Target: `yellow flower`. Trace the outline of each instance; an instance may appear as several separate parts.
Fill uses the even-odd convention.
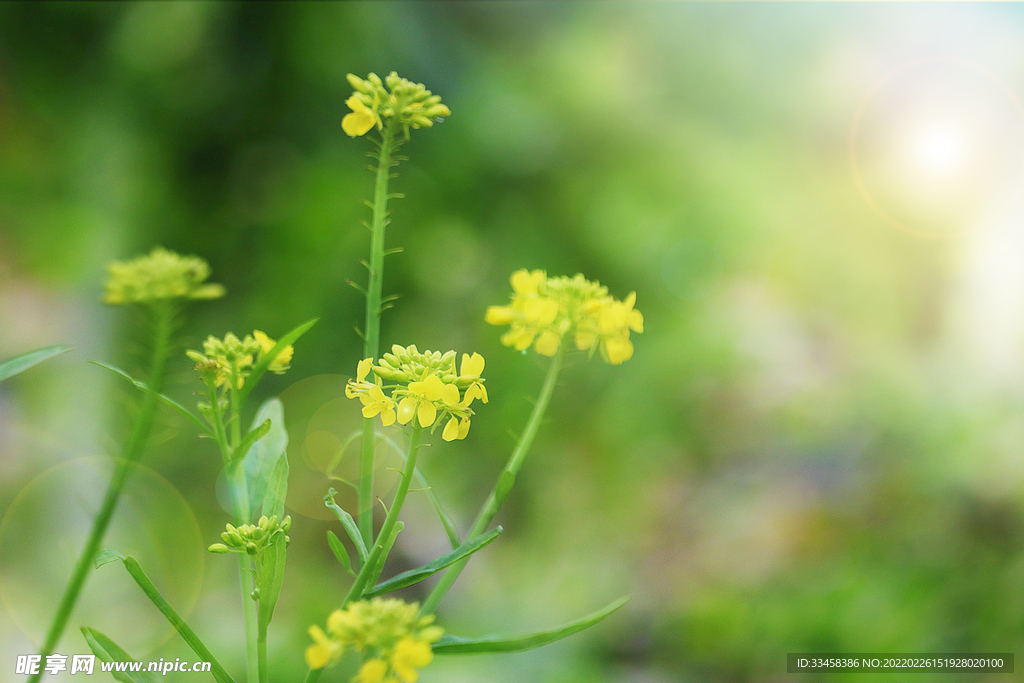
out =
[[[321,669],[338,661],[345,650],[342,644],[329,639],[319,626],[314,625],[309,628],[308,632],[315,642],[313,645],[308,646],[305,652],[305,660],[310,669]]]
[[[345,133],[352,137],[362,136],[375,126],[380,124],[380,119],[376,112],[376,108],[370,108],[354,93],[346,102],[346,103],[353,111],[345,116],[342,121],[342,126]]]
[[[372,418],[380,414],[384,426],[389,426],[395,422],[396,418],[395,404],[392,399],[384,395],[383,391],[380,386],[375,384],[368,391],[367,393],[359,397],[363,405],[362,412],[363,416],[367,418]]]
[[[460,398],[458,387],[453,384],[446,384],[436,375],[430,375],[423,381],[411,382],[408,386],[409,395],[404,398],[399,405],[398,412],[398,420],[402,425],[407,423],[412,419],[413,413],[417,415],[421,427],[427,428],[435,422],[437,411],[436,401],[441,401],[446,405],[452,407],[458,405]]]
[[[484,320],[490,324],[511,326],[501,337],[501,343],[523,352],[532,345],[539,354],[551,357],[557,354],[566,336],[572,338],[577,349],[592,352],[599,349],[603,359],[610,364],[621,364],[634,354],[629,331],[643,333],[643,315],[634,309],[636,294],[632,293],[622,302],[608,294],[607,288],[582,276],[548,278],[543,271],[522,269],[513,273],[510,279],[513,291],[511,304],[506,306],[492,306],[487,309]]]
[[[291,345],[287,345],[280,351],[270,364],[268,368],[271,372],[278,374],[283,374],[286,370],[290,368],[289,364],[292,358],[294,350]],[[260,354],[262,356],[273,350],[277,343],[276,340],[270,338],[264,333],[258,330],[254,330],[253,335],[255,339],[259,344],[261,349]]]
[[[391,664],[395,671],[404,683],[416,683],[418,676],[417,668],[422,668],[430,664],[433,658],[430,644],[426,641],[407,636],[396,643],[391,656]]]
[[[380,659],[370,659],[363,664],[354,680],[354,683],[383,683],[388,667],[387,663]]]

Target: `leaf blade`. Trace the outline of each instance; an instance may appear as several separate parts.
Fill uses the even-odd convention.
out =
[[[431,647],[435,654],[473,654],[503,652],[516,652],[534,649],[577,633],[596,624],[623,606],[629,600],[629,596],[618,599],[605,607],[579,619],[550,630],[512,636],[494,635],[472,638],[445,635]]]
[[[70,346],[58,344],[30,351],[19,355],[0,363],[0,381],[5,380],[26,370],[50,358],[72,350]]]
[[[350,559],[347,551],[344,546],[335,534],[331,530],[327,530],[328,544],[333,554],[346,571],[354,577],[356,573],[352,568]]]
[[[298,326],[283,336],[268,353],[264,353],[254,367],[239,392],[240,402],[244,402],[249,393],[267,371],[274,360],[280,352],[293,343],[318,322],[319,318],[314,318]]]
[[[334,496],[337,492],[335,489],[331,488],[324,500],[327,507],[332,510],[343,526],[350,539],[353,543],[360,557],[360,562],[361,566],[367,561],[369,554],[355,521],[351,515],[335,503]]]
[[[466,557],[478,551],[495,540],[503,531],[502,527],[498,527],[463,544],[451,552],[441,556],[423,566],[401,573],[392,578],[377,585],[371,590],[365,593],[363,597],[373,597],[397,590],[419,582]]]
[[[111,639],[97,630],[83,626],[81,630],[91,650],[102,662],[133,662],[137,661]],[[148,672],[110,671],[113,677],[122,683],[155,683],[158,679]]]
[[[209,426],[197,417],[190,411],[174,400],[164,394],[158,392],[156,395],[158,399],[162,401],[192,422],[203,432],[214,437],[214,433]],[[136,379],[126,372],[113,365],[90,359],[89,363],[108,370],[128,381],[142,391],[145,392],[149,391],[148,385],[141,380]]]

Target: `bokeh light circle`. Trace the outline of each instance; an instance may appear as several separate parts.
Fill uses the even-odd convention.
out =
[[[15,497],[0,522],[0,598],[14,622],[33,643],[41,644],[99,509],[115,464],[110,459],[97,457],[78,459],[54,466],[27,483]],[[145,466],[135,464],[100,548],[112,548],[135,558],[183,618],[189,615],[199,599],[205,564],[205,548],[196,518],[180,492],[164,478]],[[73,625],[87,625],[97,628],[137,658],[144,658],[175,634],[172,628],[121,568],[115,564],[91,571],[63,639],[64,651],[89,652],[84,640]]]
[[[856,187],[869,206],[887,224],[915,235],[939,238],[959,236],[1004,213],[1024,185],[1024,108],[1016,96],[998,77],[976,64],[955,59],[937,58],[912,61],[891,71],[870,89],[854,115],[849,137],[849,157]]]
[[[333,513],[324,504],[324,497],[330,487],[337,490],[336,503],[356,516],[358,504],[355,487],[358,486],[363,424],[359,401],[344,397],[344,387],[350,376],[337,374],[325,374],[305,378],[287,388],[279,394],[285,410],[285,419],[289,434],[288,456],[290,471],[286,506],[290,511],[309,518],[323,520],[335,519]],[[376,451],[374,490],[376,497],[383,498],[398,484],[407,446],[407,437],[399,426],[383,428],[378,420],[375,424],[378,443]]]
[[[717,249],[707,241],[696,238],[686,238],[675,243],[668,247],[663,255],[661,265],[661,277],[668,290],[678,298],[688,301],[695,301],[707,298],[719,287],[723,276],[724,267]]]

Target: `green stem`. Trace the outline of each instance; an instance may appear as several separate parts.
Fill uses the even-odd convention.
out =
[[[540,393],[525,428],[495,485],[479,512],[472,528],[466,538],[467,542],[482,534],[496,515],[511,489],[517,474],[522,465],[535,437],[552,396],[568,345],[564,341],[551,362]],[[433,613],[444,596],[458,578],[470,559],[466,558],[452,565],[446,572],[424,603],[420,613],[425,615]]]
[[[319,679],[323,669],[310,669],[305,679],[304,683],[316,683]]]
[[[259,682],[260,683],[269,683],[269,678],[267,658],[267,648],[266,631],[264,630],[259,634],[258,643]]]
[[[385,548],[397,522],[414,474],[416,461],[422,437],[422,429],[416,416],[413,417],[413,429],[406,466],[396,494],[376,542],[373,546],[368,558],[363,565],[343,603],[342,609],[351,602],[361,598],[375,572],[375,567],[386,559],[386,553]]]
[[[392,157],[396,147],[395,142],[397,128],[392,119],[383,130],[377,165],[371,224],[372,234],[368,284],[366,290],[366,316],[364,332],[364,358],[378,359],[379,354],[380,323],[382,300],[385,233],[387,222],[388,185],[393,164]],[[375,440],[374,422],[372,418],[364,418],[358,494],[358,524],[364,543],[368,548],[373,542],[373,495]]]
[[[150,371],[147,379],[148,389],[144,396],[140,410],[130,435],[126,441],[97,516],[94,520],[92,529],[67,586],[40,652],[43,659],[52,653],[62,635],[99,550],[123,489],[134,467],[143,455],[151,428],[158,399],[157,394],[161,390],[170,349],[170,340],[173,329],[174,310],[172,302],[164,300],[153,303],[154,325],[154,347]],[[29,679],[29,683],[37,683],[42,677],[42,671]]]
[[[240,421],[241,409],[237,384],[237,378],[233,371],[230,381],[232,385],[230,391],[231,433],[230,451],[233,456],[228,466],[228,480],[236,526],[249,523],[249,512],[250,504],[243,458],[234,456],[241,441],[241,432]],[[251,597],[255,587],[252,562],[248,555],[240,554],[238,556],[246,639],[247,665],[247,677],[250,682],[262,681],[259,635],[258,630],[258,603]]]

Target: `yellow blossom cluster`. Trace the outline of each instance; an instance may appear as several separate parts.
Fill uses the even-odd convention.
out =
[[[196,369],[204,380],[219,387],[233,380],[237,389],[241,389],[245,379],[251,373],[254,363],[254,357],[258,360],[273,350],[277,342],[260,330],[254,330],[253,334],[240,339],[232,333],[228,333],[222,340],[209,335],[203,346],[203,353],[192,350],[186,352],[187,356],[196,363]],[[267,369],[277,374],[282,374],[289,368],[293,353],[293,347],[289,345],[277,353]]]
[[[634,308],[636,295],[632,293],[621,302],[608,294],[607,287],[587,280],[580,273],[572,277],[547,277],[545,271],[520,269],[511,275],[513,291],[511,305],[489,306],[484,320],[492,325],[511,325],[500,341],[505,345],[523,351],[533,345],[537,352],[546,356],[555,356],[566,335],[573,337],[577,349],[593,352],[598,348],[603,359],[610,364],[617,365],[629,359],[634,353],[629,331],[643,333],[643,315]]]
[[[363,135],[373,128],[383,129],[384,121],[393,118],[402,126],[408,138],[408,128],[430,128],[436,120],[451,115],[448,107],[441,103],[441,96],[434,95],[421,84],[413,83],[391,72],[383,81],[373,72],[364,80],[350,73],[346,77],[356,92],[345,102],[353,111],[343,118],[342,125],[344,132],[353,137]]]
[[[370,418],[380,415],[383,425],[388,426],[397,421],[401,424],[407,424],[415,417],[421,427],[426,428],[447,420],[442,435],[443,440],[465,439],[470,427],[470,418],[475,414],[470,405],[477,398],[487,404],[488,398],[482,377],[485,361],[480,354],[463,354],[460,366],[456,371],[456,352],[452,351],[442,354],[436,351],[419,352],[415,345],[405,347],[394,345],[391,353],[385,353],[376,365],[370,358],[359,361],[355,380],[350,380],[346,387],[346,397],[361,399],[363,416]],[[372,370],[373,381],[367,380]]]
[[[105,284],[104,303],[111,304],[145,303],[175,298],[196,299],[212,299],[224,296],[224,287],[218,284],[204,283],[211,273],[208,264],[201,258],[194,256],[182,256],[157,246],[147,255],[125,262],[114,262],[108,265],[109,277]]]
[[[374,598],[355,602],[342,610],[337,610],[328,617],[326,633],[319,625],[310,626],[309,633],[315,642],[306,649],[305,658],[309,667],[315,670],[336,664],[347,649],[353,648],[360,653],[363,663],[352,683],[415,683],[419,677],[418,670],[426,666],[433,660],[432,644],[441,638],[444,629],[433,625],[434,616],[419,617],[419,603],[407,603],[398,599]]]

